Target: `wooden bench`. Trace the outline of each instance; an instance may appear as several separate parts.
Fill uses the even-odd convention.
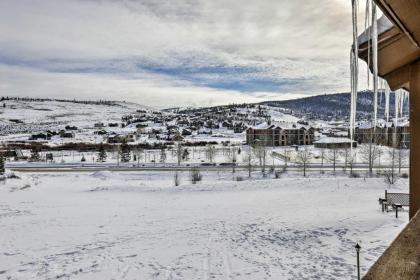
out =
[[[398,210],[409,206],[409,194],[407,193],[391,193],[386,191],[388,190],[385,190],[385,198],[379,198],[379,204],[380,202],[382,208],[382,212],[386,211],[387,213],[388,211],[388,207],[390,206],[394,209],[396,214],[396,218],[398,218]]]

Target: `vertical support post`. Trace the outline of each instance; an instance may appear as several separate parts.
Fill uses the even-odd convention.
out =
[[[410,202],[409,215],[410,219],[413,218],[416,213],[420,208],[420,136],[420,62],[419,60],[411,65],[410,82],[410,130],[411,135],[410,152]]]
[[[355,247],[356,251],[357,259],[357,279],[360,280],[360,258],[359,253],[360,255],[361,246],[357,243]]]

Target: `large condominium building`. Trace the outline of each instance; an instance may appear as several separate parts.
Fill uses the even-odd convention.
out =
[[[410,148],[410,127],[408,121],[404,121],[396,124],[392,123],[380,123],[375,127],[369,123],[365,123],[361,124],[355,128],[355,134],[354,138],[359,144],[366,143],[375,143],[379,145],[384,145],[392,147],[403,148]]]
[[[247,140],[247,145],[252,145],[259,144],[265,146],[278,146],[301,145],[311,145],[314,140],[314,128],[308,126],[296,124],[290,125],[270,125],[263,127],[254,127],[248,128],[246,132]]]

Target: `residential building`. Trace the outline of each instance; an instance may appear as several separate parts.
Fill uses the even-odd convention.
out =
[[[272,124],[265,127],[251,127],[246,130],[247,145],[254,145],[258,143],[265,146],[279,146],[302,145],[311,145],[314,140],[314,128],[308,126],[292,124],[292,125],[285,124],[281,126]]]
[[[410,127],[408,121],[399,122],[395,127],[395,123],[387,123],[381,122],[375,127],[369,123],[365,123],[361,124],[355,128],[355,132],[354,139],[360,144],[365,143],[369,143],[373,142],[379,145],[383,145],[392,147],[405,148],[410,148]]]

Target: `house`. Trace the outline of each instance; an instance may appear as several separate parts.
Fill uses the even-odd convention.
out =
[[[184,137],[179,134],[176,134],[172,136],[169,136],[169,140],[172,141],[183,141],[184,139]]]
[[[59,136],[62,138],[74,138],[74,134],[73,132],[69,132],[64,130],[62,130],[59,132]]]
[[[29,137],[29,140],[50,140],[51,138],[51,134],[45,133],[36,133],[38,134],[34,134]]]
[[[107,142],[111,144],[117,144],[125,142],[127,143],[135,141],[136,137],[134,133],[130,133],[125,135],[113,134],[109,135],[107,139]]]
[[[296,124],[288,125],[290,124],[284,124],[281,126],[276,125],[272,125],[248,128],[246,131],[246,140],[248,145],[254,145],[259,143],[265,146],[279,146],[302,145],[312,145],[314,138],[314,128],[302,125],[297,126]]]
[[[71,130],[74,131],[79,129],[75,126],[66,125],[65,128],[65,130]]]
[[[106,135],[108,132],[104,130],[98,130],[93,132],[95,133],[93,134],[98,135]]]
[[[0,156],[7,158],[16,158],[21,159],[25,157],[20,149],[12,149],[14,150],[8,149],[1,149],[0,152]]]
[[[246,129],[246,127],[244,123],[240,122],[238,123],[236,123],[233,128],[234,133],[241,133],[245,131]]]
[[[136,127],[136,135],[139,136],[143,134],[147,134],[147,133],[149,129],[148,130],[148,125],[146,124],[137,124]]]
[[[188,136],[192,135],[192,132],[191,131],[187,129],[183,129],[182,132],[182,136]]]

